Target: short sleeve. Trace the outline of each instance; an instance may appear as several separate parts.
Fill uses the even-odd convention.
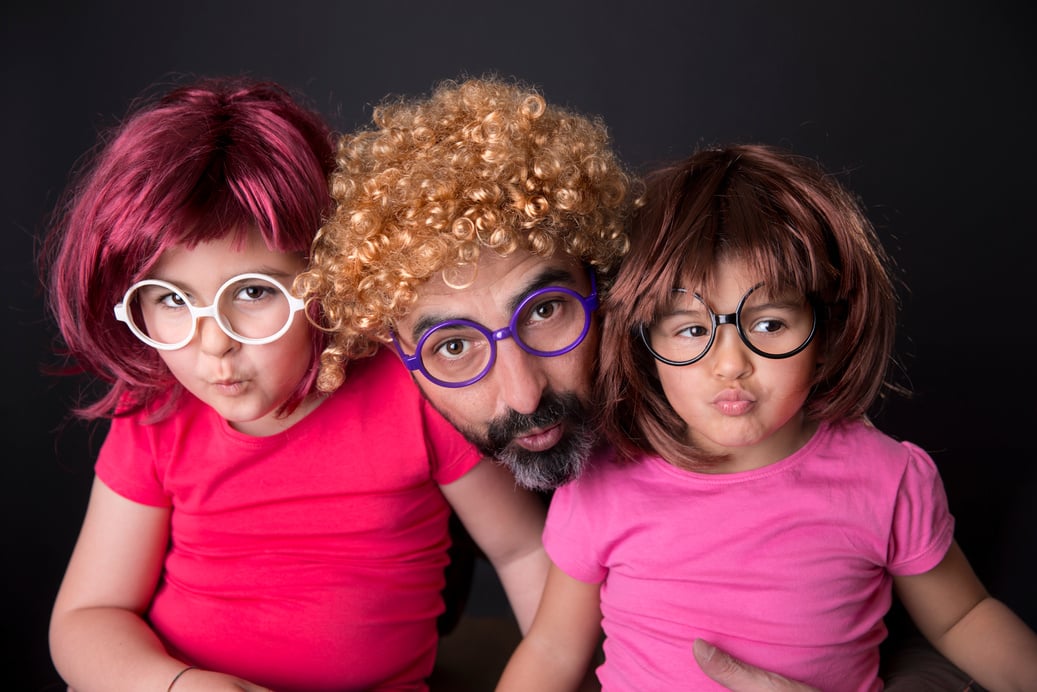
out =
[[[437,484],[444,485],[456,481],[475,467],[482,457],[478,450],[469,442],[437,411],[423,398],[421,404],[425,426],[428,452],[432,467],[432,476]]]
[[[603,487],[600,469],[601,459],[596,459],[581,476],[557,489],[552,496],[543,534],[543,543],[547,553],[556,566],[572,578],[588,583],[601,583],[609,572],[600,559],[600,543],[607,532],[606,528],[608,513],[600,509],[598,494],[608,489]],[[598,525],[594,525],[594,517],[598,517]]]
[[[94,473],[102,482],[119,495],[138,503],[158,507],[171,507],[171,499],[159,479],[152,442],[148,433],[148,427],[141,423],[139,413],[125,417],[118,417],[113,420],[107,436],[100,450]]]
[[[888,550],[888,571],[894,575],[903,576],[920,574],[931,570],[943,559],[953,540],[954,520],[949,511],[945,490],[937,469],[931,457],[919,447],[909,442],[903,442],[910,454],[899,486]]]

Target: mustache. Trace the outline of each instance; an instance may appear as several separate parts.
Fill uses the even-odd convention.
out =
[[[579,416],[585,418],[586,408],[575,394],[563,394],[545,393],[538,408],[530,414],[522,414],[510,409],[505,415],[492,420],[487,429],[487,438],[493,448],[498,450],[507,446],[515,438],[534,429],[548,427],[564,420]]]
[[[488,427],[487,442],[491,440],[490,449],[482,448],[483,453],[494,458],[512,472],[518,485],[537,491],[550,491],[578,477],[594,450],[597,437],[589,416],[590,404],[571,393],[561,395],[545,393],[537,410],[530,414],[519,414],[512,411],[492,421]],[[557,423],[565,425],[565,434],[557,444],[549,449],[536,452],[529,451],[514,443],[514,439],[534,429],[548,427]]]

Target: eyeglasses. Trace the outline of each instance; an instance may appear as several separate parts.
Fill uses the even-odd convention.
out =
[[[413,356],[404,353],[395,333],[391,336],[395,347],[405,366],[412,371],[418,370],[433,383],[447,388],[459,388],[473,384],[485,376],[495,364],[497,341],[512,338],[525,352],[542,357],[560,356],[576,348],[587,335],[594,310],[599,306],[594,272],[590,270],[591,294],[585,297],[566,287],[546,287],[530,293],[516,308],[508,325],[496,330],[491,330],[478,323],[468,320],[448,320],[435,325],[420,337]]]
[[[131,331],[143,342],[159,350],[175,350],[186,346],[195,336],[199,317],[212,317],[223,332],[238,342],[255,345],[270,343],[278,339],[289,330],[296,312],[305,308],[304,301],[291,295],[283,285],[267,274],[245,273],[231,278],[219,288],[211,305],[203,307],[193,305],[187,294],[174,284],[155,279],[143,280],[131,286],[114,309],[116,319],[127,324]]]
[[[640,336],[655,359],[669,365],[680,366],[689,365],[703,358],[714,343],[718,326],[726,324],[734,325],[742,341],[752,352],[764,357],[774,359],[788,358],[802,351],[813,339],[816,329],[816,311],[811,301],[803,296],[772,296],[761,282],[749,290],[741,299],[734,313],[716,314],[706,304],[700,295],[689,293],[684,289],[675,289],[669,311],[649,325],[640,325]]]

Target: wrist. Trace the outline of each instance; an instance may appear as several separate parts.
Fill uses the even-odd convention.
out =
[[[171,692],[174,686],[181,677],[188,671],[196,668],[196,666],[188,665],[179,671],[173,678],[169,684],[167,688],[166,692]]]

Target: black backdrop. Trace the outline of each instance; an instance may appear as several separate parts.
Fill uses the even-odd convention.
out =
[[[306,94],[340,131],[367,123],[372,104],[388,93],[423,93],[438,79],[494,71],[540,85],[550,100],[605,117],[621,155],[638,170],[685,154],[698,144],[750,139],[783,144],[820,159],[861,195],[911,290],[904,294],[899,347],[917,396],[888,404],[877,420],[888,431],[930,449],[944,475],[961,543],[990,590],[1037,627],[1037,469],[1030,436],[1034,428],[1033,271],[1034,108],[1033,11],[1022,2],[945,1],[840,3],[676,0],[669,2],[394,2],[390,3],[231,1],[61,3],[13,1],[0,10],[3,99],[2,273],[3,293],[2,502],[4,660],[0,679],[5,689],[39,690],[56,682],[46,649],[46,624],[52,600],[81,519],[101,430],[73,423],[58,432],[74,388],[40,374],[53,333],[42,308],[33,258],[40,230],[75,161],[142,90],[181,74],[245,73],[275,80]]]

